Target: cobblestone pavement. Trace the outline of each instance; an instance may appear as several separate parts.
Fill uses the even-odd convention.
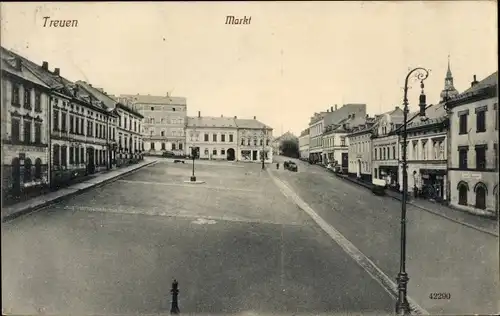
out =
[[[191,165],[161,162],[97,189],[93,189],[33,214],[2,224],[2,297],[4,312],[20,314],[124,314],[169,313],[171,279],[178,279],[180,288],[179,305],[182,313],[219,313],[255,312],[260,314],[293,313],[370,313],[387,314],[393,311],[394,299],[303,212],[283,195],[267,173],[254,164],[215,165],[196,165],[196,176],[205,184],[185,184],[191,174]]]

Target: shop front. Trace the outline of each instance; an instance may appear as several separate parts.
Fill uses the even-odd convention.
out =
[[[379,174],[378,178],[380,179],[384,179],[387,183],[387,187],[396,191],[399,191],[398,170],[398,166],[388,166],[380,165],[379,168]]]
[[[420,197],[430,200],[434,200],[440,202],[445,200],[446,194],[445,190],[446,176],[446,170],[432,169],[420,169],[421,181],[422,185],[419,194]]]

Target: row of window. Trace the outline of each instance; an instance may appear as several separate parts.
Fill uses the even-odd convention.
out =
[[[95,122],[95,129],[92,121],[86,120],[82,117],[79,117],[75,115],[68,115],[65,111],[53,110],[53,131],[69,132],[70,134],[81,135],[85,135],[85,121],[87,121],[87,128],[86,135],[90,137],[94,137],[102,139],[106,139],[106,128],[105,124]],[[109,132],[110,130],[113,139],[114,139],[115,129],[110,127]],[[67,126],[69,120],[69,131]]]
[[[484,170],[488,167],[487,158],[486,160],[487,146],[485,145],[475,145],[475,164],[477,170]],[[459,156],[459,169],[469,169],[468,158],[469,150],[469,146],[458,146]],[[498,165],[498,147],[496,143],[494,146],[494,164],[491,164],[491,168],[496,168]]]
[[[486,126],[487,128],[486,119],[487,105],[480,107],[476,108],[476,133],[481,133],[486,132]],[[469,133],[468,126],[468,118],[469,114],[467,110],[463,112],[459,112],[459,134],[461,135]],[[498,112],[494,114],[495,118],[495,130],[498,130]],[[496,108],[496,103],[493,107]]]
[[[14,142],[22,142],[26,144],[30,144],[34,143],[37,144],[41,144],[42,140],[42,122],[31,119],[22,118],[23,132],[23,138],[21,139],[21,117],[12,117],[11,122],[11,140]],[[32,127],[34,121],[34,139],[32,136],[33,128]]]
[[[150,106],[149,109],[151,111],[159,110],[160,111],[171,111],[175,112],[178,111],[182,111],[183,109],[183,107],[176,108],[176,107],[157,106]],[[148,107],[144,106],[144,110],[148,110]]]
[[[147,117],[149,118],[145,118],[145,123],[148,124],[184,124],[184,119],[182,118],[171,118],[170,120],[167,118],[161,118],[160,121],[156,121],[156,119],[152,117]]]
[[[130,131],[139,132],[141,129],[141,125],[139,121],[139,123],[135,120],[126,116],[123,117],[119,116],[118,121],[118,127],[122,128],[126,130],[128,129]],[[122,123],[122,117],[123,118],[123,125]]]
[[[183,150],[183,144],[181,143],[180,142],[177,146],[175,143],[172,143],[171,146],[171,150]],[[166,143],[162,142],[161,145],[161,150],[166,150]],[[155,150],[155,143],[151,143],[151,150]]]
[[[240,144],[243,146],[250,146],[252,145],[251,138],[245,139],[246,138],[242,138]],[[263,139],[259,139],[259,141],[257,138],[253,138],[253,146],[263,146]],[[270,140],[268,139],[266,139],[266,146],[269,146]]]
[[[323,138],[322,143],[323,146],[327,147],[331,147],[335,145],[334,141],[334,137],[329,137],[327,138]],[[346,141],[345,137],[341,137],[340,140],[340,145],[341,147],[345,147],[346,145]]]
[[[24,158],[23,175],[23,183],[28,183],[34,180],[40,180],[42,177],[42,160],[39,158],[35,159],[34,168],[30,158]],[[20,165],[20,159],[16,157],[12,161],[13,170],[12,171],[14,177],[19,177]]]
[[[81,147],[78,147],[54,144],[52,149],[53,159],[53,166],[58,167],[67,167],[69,162],[69,165],[75,165],[84,164],[86,159],[85,148]],[[99,165],[105,165],[106,161],[106,155],[107,151],[98,149],[86,149],[89,150],[94,150],[93,154],[94,164]]]
[[[486,210],[486,204],[487,188],[485,184],[479,181],[474,188],[475,195],[475,199],[474,208]],[[469,188],[468,184],[464,181],[460,181],[457,186],[457,189],[459,194],[458,205],[468,206],[468,194]]]
[[[34,94],[34,107],[36,112],[42,112],[41,105],[41,92],[33,88],[27,86],[23,86],[24,90],[23,99],[23,108],[30,110],[32,109],[32,94]],[[20,83],[12,83],[12,96],[11,101],[12,105],[16,107],[20,107],[20,97],[21,99],[20,90]]]

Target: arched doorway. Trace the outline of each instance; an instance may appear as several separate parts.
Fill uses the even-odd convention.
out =
[[[469,188],[467,183],[463,181],[460,181],[457,186],[457,188],[459,195],[458,204],[461,205],[467,206],[468,200],[467,196],[468,194]]]
[[[39,158],[38,157],[35,161],[35,179],[41,179],[42,175],[42,168],[41,163],[42,165],[42,160]]]
[[[474,191],[476,195],[475,204],[475,208],[481,209],[484,210],[486,209],[486,203],[487,189],[485,184],[481,182],[478,182],[474,187]]]
[[[227,151],[227,160],[232,161],[236,160],[235,159],[235,150],[233,148],[229,148]]]
[[[95,171],[94,151],[95,150],[91,147],[88,147],[87,150],[87,155],[86,159],[87,163],[87,173],[89,174],[93,174]]]
[[[15,196],[16,195],[20,193],[20,162],[19,158],[15,157],[12,161],[11,165],[12,165],[12,192]]]
[[[358,159],[357,164],[357,177],[360,178],[361,176],[361,160]]]
[[[32,171],[32,163],[30,158],[26,158],[24,161],[24,168],[23,181],[24,183],[28,183],[32,181],[32,175],[31,177]]]

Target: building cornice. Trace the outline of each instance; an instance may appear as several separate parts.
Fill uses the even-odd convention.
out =
[[[497,85],[492,85],[490,86],[484,87],[476,91],[473,91],[469,93],[465,93],[461,94],[454,98],[445,102],[446,107],[449,109],[453,109],[454,107],[488,99],[498,97]]]

